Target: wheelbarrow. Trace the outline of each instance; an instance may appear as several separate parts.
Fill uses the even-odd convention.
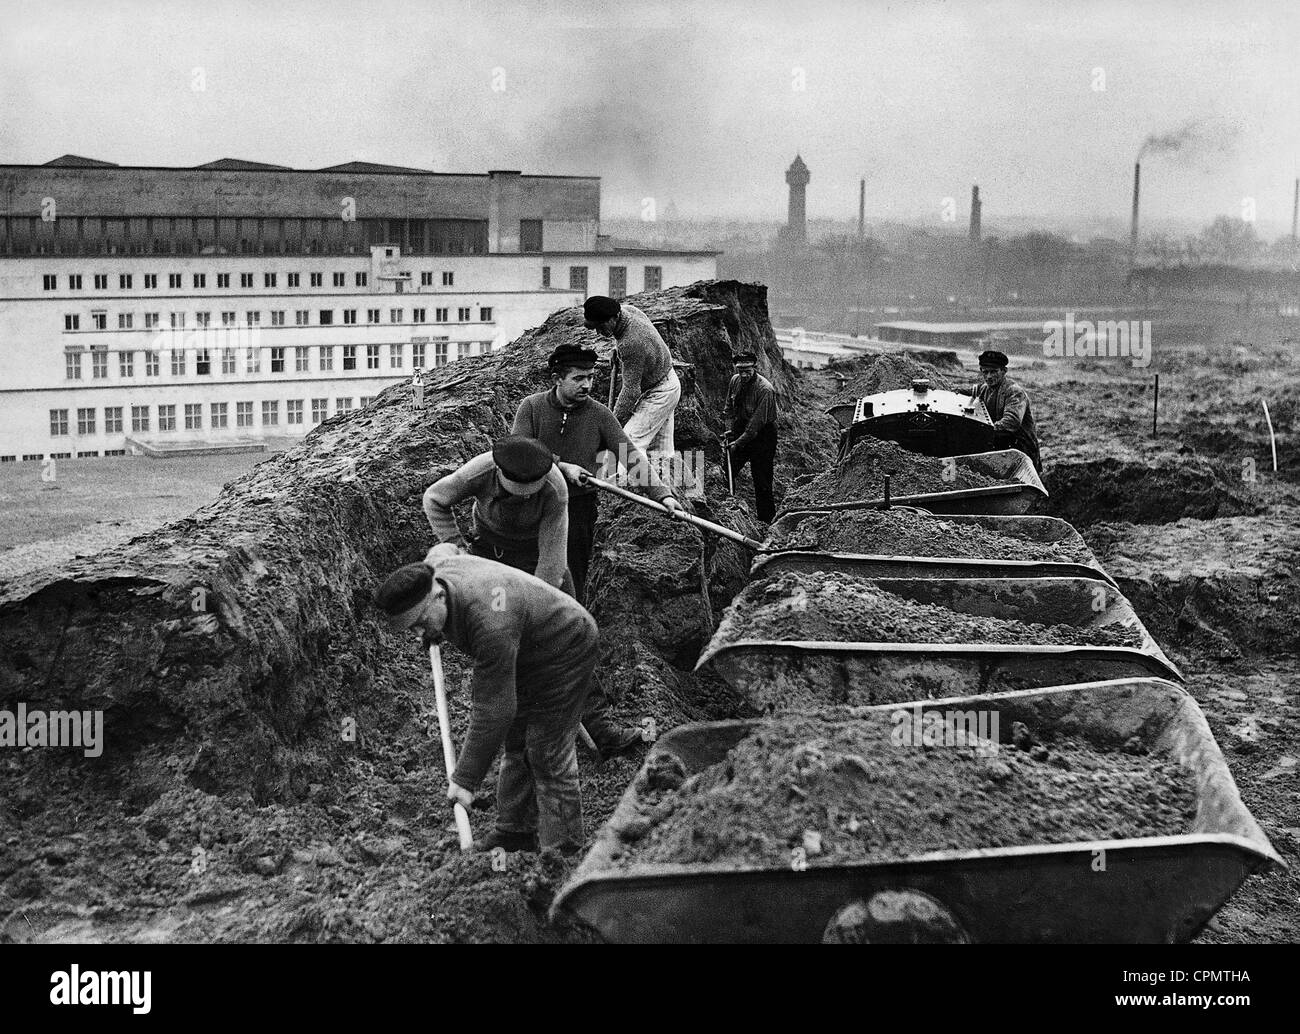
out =
[[[747,637],[738,617],[757,606],[763,587],[752,583],[734,599],[695,667],[710,665],[757,710],[814,709],[831,705],[863,706],[896,701],[999,692],[1145,675],[1182,681],[1182,676],[1140,622],[1127,599],[1109,584],[1093,579],[1063,578],[1018,579],[1014,578],[861,578],[863,583],[920,603],[938,605],[962,613],[1050,625],[1098,626],[1117,623],[1137,632],[1139,646],[1082,646],[1024,643],[882,641],[876,629],[862,628],[858,639],[805,641]],[[815,597],[803,605],[818,606]]]
[[[1068,522],[1052,516],[943,515],[940,519],[946,523],[977,526],[1036,545],[1070,544],[1083,562],[1055,560],[1024,560],[829,551],[799,548],[769,548],[767,543],[793,534],[801,524],[825,511],[800,511],[784,515],[770,527],[767,541],[751,570],[751,578],[782,571],[836,571],[869,577],[972,578],[1015,578],[1068,577],[1096,579],[1115,584],[1078,533]],[[934,516],[920,510],[922,516]]]
[[[1126,679],[911,704],[926,710],[997,708],[1001,742],[1009,741],[1013,722],[1024,721],[1041,738],[1063,736],[1109,747],[1140,734],[1154,759],[1176,759],[1195,783],[1196,813],[1189,829],[1178,834],[950,850],[837,864],[807,860],[806,864],[638,863],[618,834],[637,813],[638,778],[627,791],[586,857],[555,899],[551,913],[571,915],[611,943],[811,943],[830,941],[1017,943],[1174,943],[1190,941],[1251,873],[1286,867],[1243,802],[1200,708],[1183,689],[1160,679]],[[730,749],[765,724],[757,720],[691,724],[668,732],[647,756],[642,772],[675,754],[689,776],[725,759]],[[890,923],[878,905],[901,898],[928,902],[927,909],[906,923]],[[890,705],[847,712],[846,722],[898,709]],[[918,808],[917,823],[933,821]],[[867,795],[862,814],[869,814],[873,804]]]
[[[1048,494],[1029,458],[1019,451],[1012,449],[955,456],[951,457],[959,468],[999,479],[999,484],[966,489],[944,490],[906,495],[894,495],[889,502],[923,508],[937,514],[984,514],[1007,515],[1023,514],[1047,498]],[[806,506],[794,506],[780,511],[778,515],[882,507],[887,501],[883,496]]]

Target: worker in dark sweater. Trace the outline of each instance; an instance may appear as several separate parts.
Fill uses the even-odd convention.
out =
[[[681,510],[679,503],[662,483],[644,454],[630,439],[608,408],[590,396],[598,354],[575,345],[559,345],[551,355],[547,366],[553,382],[551,389],[528,396],[518,405],[511,433],[537,439],[550,449],[555,462],[569,483],[567,556],[576,598],[583,602],[598,513],[598,490],[581,481],[583,473],[605,473],[597,458],[603,453],[611,454],[628,472],[632,485],[667,508],[671,517]],[[609,715],[610,702],[595,679],[581,720],[604,757],[620,754],[643,740],[639,729],[615,723]]]
[[[772,383],[757,373],[755,354],[746,352],[733,355],[733,376],[729,383],[723,415],[730,429],[724,437],[724,446],[730,450],[733,477],[749,462],[754,485],[757,516],[760,521],[770,523],[775,517],[773,486],[777,438],[776,424],[777,416],[776,394]]]
[[[462,536],[451,508],[473,497],[474,538],[468,549],[475,555],[531,572],[547,583],[571,592],[573,582],[567,570],[568,492],[564,477],[554,465],[549,448],[534,439],[512,435],[495,442],[492,451],[478,455],[428,488],[423,496],[423,509],[438,542],[462,543]]]
[[[674,413],[681,396],[680,381],[673,368],[671,353],[649,317],[639,309],[605,296],[591,296],[584,302],[584,325],[603,337],[614,340],[621,370],[622,385],[613,410],[615,417],[624,427],[630,440],[653,459],[674,452]]]
[[[427,644],[445,639],[473,660],[470,725],[449,785],[447,800],[469,807],[499,750],[505,750],[497,781],[496,830],[474,844],[478,850],[533,850],[553,848],[570,855],[582,850],[583,824],[575,741],[578,718],[597,659],[597,630],[594,620],[573,598],[533,576],[478,557],[457,554],[452,546],[443,545],[433,548],[423,563],[406,565],[388,577],[375,597],[394,630],[422,630]]]
[[[981,383],[969,386],[962,391],[982,401],[994,423],[994,446],[998,449],[1017,449],[1029,457],[1038,473],[1042,470],[1039,446],[1028,394],[1018,383],[1007,379],[1008,356],[1001,351],[986,350],[978,358]]]

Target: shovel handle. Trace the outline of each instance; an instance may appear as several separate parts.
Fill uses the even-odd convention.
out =
[[[703,519],[682,511],[673,519],[680,520],[743,545],[752,550],[762,550],[762,544],[731,529]],[[580,479],[581,483],[587,484],[666,515],[669,511],[663,505],[586,473]]]
[[[436,707],[447,779],[450,786],[455,766],[455,754],[451,736],[444,676],[442,667],[440,646],[432,644],[429,648],[430,661],[435,690]],[[456,803],[453,808],[460,846],[462,852],[470,851],[473,840],[468,814],[463,805]]]

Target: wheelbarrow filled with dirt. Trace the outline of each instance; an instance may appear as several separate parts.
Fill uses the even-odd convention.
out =
[[[554,905],[612,942],[1167,943],[1190,941],[1250,873],[1284,865],[1245,806],[1199,707],[1183,689],[1160,679],[1131,679],[982,696],[683,726],[662,737]]]
[[[834,511],[803,511],[784,515],[772,525],[751,573],[755,576],[783,571],[834,571],[874,577],[950,577],[954,578],[1065,577],[1092,578],[1113,583],[1078,532],[1063,519],[1041,516],[941,515],[906,506],[884,509],[862,508]]]
[[[830,705],[862,706],[905,700],[968,695],[1146,675],[1181,680],[1181,675],[1149,634],[1124,596],[1104,581],[1076,578],[868,578],[841,573],[785,571],[754,580],[733,600],[696,666],[710,664],[758,710],[813,709]]]
[[[893,443],[867,437],[831,469],[791,489],[781,503],[781,514],[816,510],[840,510],[882,506],[885,502],[920,507],[938,514],[1023,514],[1049,496],[1029,458],[1017,450],[1002,450],[938,458],[910,452]]]

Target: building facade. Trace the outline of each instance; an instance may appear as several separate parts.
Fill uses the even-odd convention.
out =
[[[717,252],[613,249],[599,233],[599,178],[549,177],[497,171],[481,176],[439,174],[357,163],[313,172],[227,161],[193,169],[146,169],[111,166],[69,156],[45,166],[0,166],[0,191],[7,203],[0,230],[0,463],[239,445],[270,437],[303,434],[323,419],[362,406],[381,390],[420,371],[500,347],[559,308],[580,304],[588,293],[628,294],[715,277]]]

